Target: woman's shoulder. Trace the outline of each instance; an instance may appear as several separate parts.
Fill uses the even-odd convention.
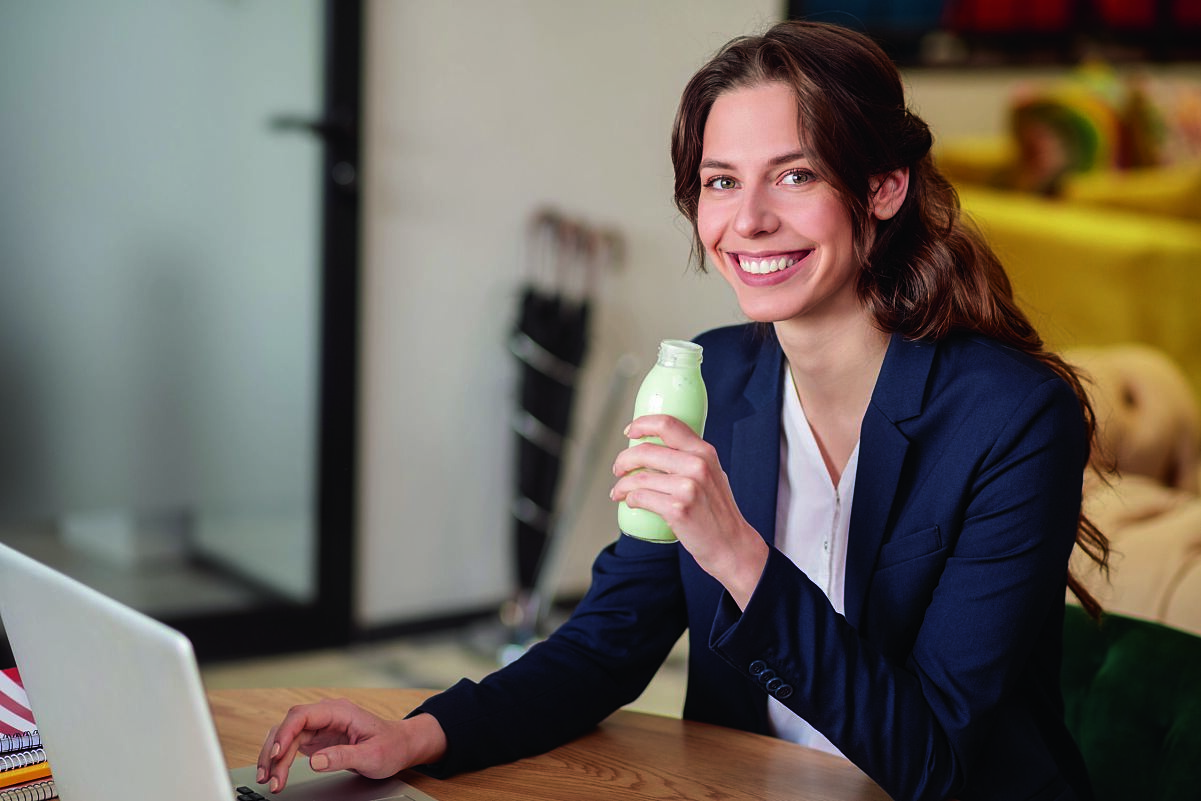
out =
[[[1062,380],[1054,370],[1030,354],[982,334],[965,333],[951,335],[940,341],[938,349],[938,361],[944,371],[948,371],[951,377],[969,381],[988,380],[1005,381],[1019,390],[1053,380]]]
[[[1082,467],[1088,456],[1088,430],[1080,400],[1071,384],[1048,365],[1028,353],[983,335],[965,334],[947,337],[939,342],[920,415],[914,426],[940,428],[951,424],[961,448],[982,448],[989,453],[1007,453],[1009,448],[1032,449],[1048,447],[1061,454],[1065,465]]]
[[[938,345],[929,388],[931,394],[955,397],[977,409],[993,409],[1003,414],[1006,409],[1013,410],[1037,395],[1075,417],[1079,412],[1079,403],[1074,390],[1065,379],[1044,362],[1021,350],[981,334],[956,334],[941,340]]]

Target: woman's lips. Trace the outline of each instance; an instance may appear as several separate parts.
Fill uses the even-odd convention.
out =
[[[802,250],[782,253],[754,254],[727,253],[727,257],[732,261],[736,273],[742,282],[751,286],[764,286],[776,284],[787,280],[798,271],[813,250]]]

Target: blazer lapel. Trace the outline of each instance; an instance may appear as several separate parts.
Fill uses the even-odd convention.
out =
[[[740,510],[748,522],[771,545],[774,541],[780,446],[780,386],[783,369],[783,353],[773,335],[764,340],[757,362],[743,393],[753,411],[733,424],[729,478],[734,495],[739,501]]]
[[[893,334],[861,427],[860,449],[848,543],[844,602],[845,616],[852,625],[859,626],[877,556],[887,528],[896,490],[909,444],[908,439],[898,426],[900,422],[920,415],[936,344],[907,340],[899,334]]]

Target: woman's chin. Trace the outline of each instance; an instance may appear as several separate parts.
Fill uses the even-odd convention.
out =
[[[769,305],[740,303],[740,308],[743,314],[749,321],[759,323],[777,323],[790,318],[793,313]]]

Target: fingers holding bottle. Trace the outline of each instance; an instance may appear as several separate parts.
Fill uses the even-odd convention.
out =
[[[634,444],[617,455],[613,469],[617,479],[609,497],[634,509],[651,513],[661,518],[701,567],[723,583],[743,608],[766,562],[767,546],[755,530],[748,524],[738,508],[727,478],[711,445],[680,421],[664,415],[650,415],[636,419],[627,429],[627,435],[634,439],[653,437],[662,444],[647,442]]]

